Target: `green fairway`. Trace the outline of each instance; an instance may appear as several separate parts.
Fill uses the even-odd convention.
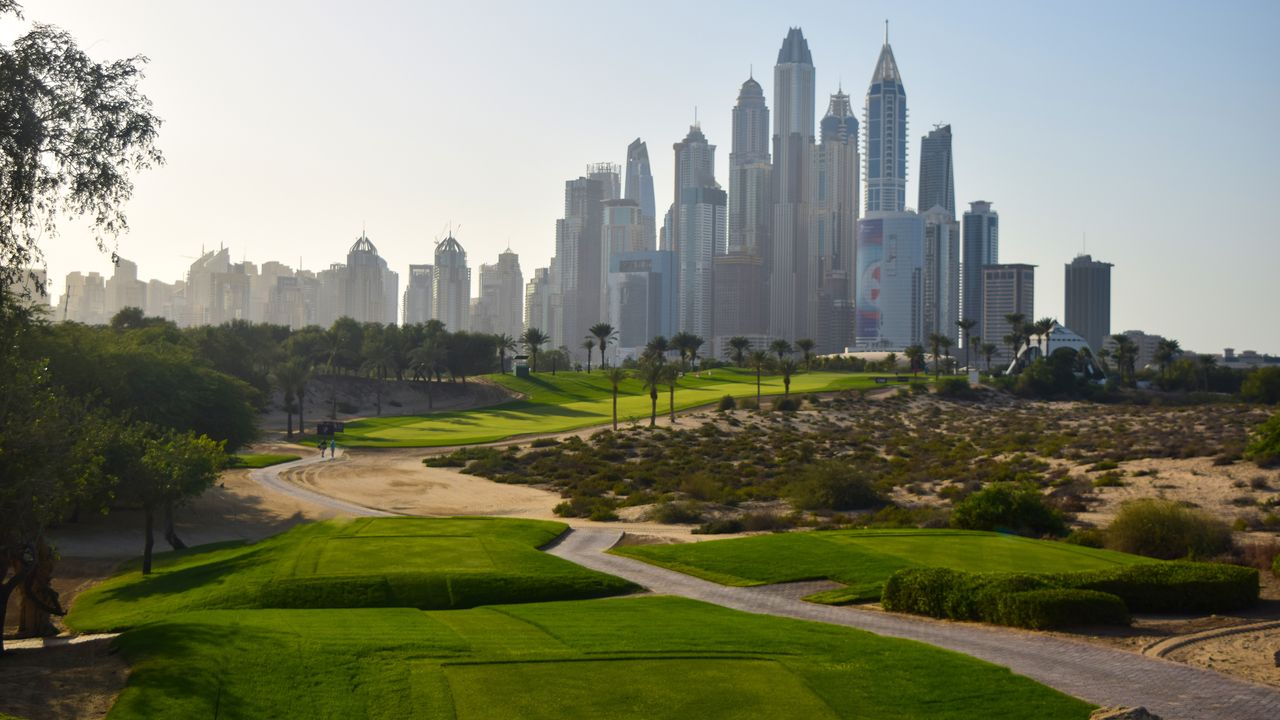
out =
[[[555,375],[540,372],[527,380],[508,375],[490,375],[484,377],[527,398],[485,408],[428,415],[373,418],[347,423],[337,442],[348,447],[427,447],[474,444],[528,434],[558,432],[607,423],[612,421],[612,389],[603,373],[566,372]],[[755,398],[756,388],[754,372],[729,368],[721,368],[703,373],[703,378],[690,374],[681,379],[674,395],[677,410],[715,403],[726,395]],[[874,388],[876,375],[826,372],[797,373],[791,380],[791,394]],[[629,379],[619,386],[618,421],[648,420],[651,408],[648,392],[637,379]],[[762,377],[763,395],[781,395],[784,389],[781,376]],[[663,386],[658,403],[659,415],[669,409],[668,390]]]
[[[189,610],[247,608],[341,608],[364,607],[458,608],[488,604],[586,598],[626,592],[634,588],[630,583],[577,565],[536,550],[562,533],[566,526],[556,522],[479,518],[456,519],[368,518],[344,522],[334,521],[310,524],[254,544],[224,543],[157,555],[152,575],[145,577],[134,567],[80,595],[66,622],[83,632],[115,630]]]
[[[625,546],[616,548],[613,552],[723,584],[743,586],[821,579],[842,582],[849,587],[812,596],[810,600],[833,604],[878,600],[883,583],[895,571],[910,567],[940,567],[977,572],[1017,572],[1048,573],[1094,570],[1151,561],[1137,556],[1062,543],[994,533],[953,530],[852,530],[790,533],[681,544]]]
[[[253,469],[262,468],[297,460],[301,456],[289,454],[236,454],[229,456],[229,468],[244,468]]]
[[[742,613],[683,599],[646,597],[572,602],[543,603],[436,612],[403,609],[207,611],[181,615],[128,631],[116,643],[134,669],[110,716],[111,720],[163,717],[274,718],[425,718],[434,720],[593,719],[865,718],[869,720],[919,718],[1088,718],[1090,706],[996,666],[925,645],[834,626]]]

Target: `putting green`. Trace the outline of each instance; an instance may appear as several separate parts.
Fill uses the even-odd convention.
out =
[[[526,398],[479,409],[428,415],[374,418],[347,423],[337,442],[346,447],[436,447],[491,442],[522,435],[559,432],[612,422],[612,389],[604,374],[587,372],[539,373],[526,380],[507,375],[484,376]],[[675,392],[676,410],[716,403],[727,394],[736,398],[754,398],[757,392],[754,372],[722,367],[697,375],[689,374],[680,379]],[[791,394],[877,388],[877,375],[829,372],[806,372],[792,376]],[[641,382],[631,377],[619,386],[618,422],[648,421],[652,402]],[[762,395],[782,395],[785,387],[781,376],[762,376],[761,389]],[[670,399],[665,385],[658,398],[658,415],[669,410]]]
[[[1054,573],[1105,569],[1152,560],[1138,556],[1062,543],[988,532],[927,530],[858,530],[791,533],[681,544],[618,547],[612,552],[727,585],[745,586],[826,578],[845,584],[849,587],[814,596],[808,599],[835,604],[879,599],[883,583],[897,570],[910,567],[942,567],[975,572],[1005,572]]]

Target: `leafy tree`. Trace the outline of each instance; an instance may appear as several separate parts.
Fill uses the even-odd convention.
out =
[[[1241,397],[1247,401],[1271,404],[1280,403],[1280,367],[1273,366],[1255,369],[1248,372],[1241,385]]]
[[[458,378],[464,385],[468,376],[491,372],[493,360],[495,356],[495,336],[487,334],[460,331],[449,334],[445,354],[445,364],[452,378]]]
[[[139,471],[125,479],[126,487],[142,505],[145,526],[142,574],[150,574],[154,539],[155,514],[158,509],[164,513],[165,535],[175,549],[185,547],[173,530],[172,513],[175,506],[202,493],[216,481],[219,472],[226,464],[223,444],[193,433],[164,432],[154,437],[143,437]]]
[[[729,339],[727,343],[726,354],[732,358],[736,366],[740,368],[744,367],[746,355],[751,346],[750,340],[743,336],[734,336]]]
[[[532,371],[537,373],[537,364],[538,354],[542,346],[548,343],[550,339],[544,332],[534,326],[526,329],[521,338],[521,342],[530,354]]]
[[[778,339],[771,342],[770,347],[770,351],[777,355],[778,362],[781,362],[784,358],[784,356],[794,352],[791,345],[786,339]]]
[[[796,507],[803,510],[833,510],[840,511],[869,509],[885,504],[885,499],[875,486],[876,476],[862,465],[836,459],[827,459],[813,463],[805,467],[788,490]]]
[[[596,324],[589,328],[589,335],[594,337],[599,345],[599,351],[601,360],[600,365],[603,368],[606,364],[606,353],[608,342],[617,337],[615,330],[611,324],[602,322]],[[590,349],[588,349],[588,360],[590,356]]]
[[[137,88],[146,59],[140,56],[99,64],[82,51],[70,35],[56,27],[38,23],[8,46],[0,45],[0,179],[0,287],[8,287],[20,278],[25,268],[37,265],[43,259],[37,241],[57,237],[57,220],[65,216],[87,217],[101,251],[106,252],[108,240],[128,229],[124,207],[133,192],[132,174],[164,162],[155,142],[161,120],[151,112],[151,103]],[[13,0],[0,0],[0,16],[21,16],[20,6]]]
[[[919,344],[915,344],[908,347],[904,350],[904,354],[908,360],[910,368],[914,375],[918,375],[919,370],[924,367],[925,359],[925,350],[923,346]]]
[[[796,347],[802,354],[804,366],[806,370],[810,369],[812,353],[816,343],[811,339],[807,338],[801,338],[796,341]]]
[[[789,358],[779,363],[778,368],[783,377],[784,383],[784,397],[789,396],[789,389],[792,376],[799,371],[799,365],[793,359]]]
[[[977,321],[972,319],[957,320],[957,327],[961,330],[963,342],[965,347],[965,364],[966,372],[970,367],[970,350],[971,342],[976,341],[976,338],[972,338],[970,334],[973,328],[977,326]]]
[[[1002,530],[1030,536],[1059,535],[1065,534],[1065,523],[1061,513],[1048,506],[1039,489],[1032,483],[1019,484],[1004,482],[995,482],[972,494],[956,504],[951,517],[952,527],[975,530]]]
[[[763,370],[770,364],[771,358],[767,352],[760,350],[755,350],[750,353],[748,357],[748,365],[755,370],[756,375],[757,395],[757,407],[761,400],[761,378]]]
[[[605,372],[606,377],[610,383],[612,390],[612,412],[613,430],[617,432],[617,405],[619,389],[619,385],[627,378],[627,371],[620,367],[607,368]]]

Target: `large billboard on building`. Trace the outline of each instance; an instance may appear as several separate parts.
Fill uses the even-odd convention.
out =
[[[881,303],[881,276],[884,245],[884,221],[880,219],[859,220],[857,227],[857,257],[858,270],[855,335],[859,344],[879,337],[882,316]]]

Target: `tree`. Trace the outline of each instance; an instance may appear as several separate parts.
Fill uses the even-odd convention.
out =
[[[506,371],[505,357],[508,352],[514,353],[517,347],[517,341],[505,332],[497,336],[496,344],[500,359],[500,373],[505,375]]]
[[[1004,316],[1006,321],[1010,327],[1010,333],[1004,336],[1004,341],[1010,345],[1011,349],[1011,356],[1015,361],[1021,348],[1024,335],[1025,317],[1024,313],[1011,313]]]
[[[734,360],[736,366],[740,368],[744,367],[746,354],[749,350],[751,346],[750,340],[742,336],[734,336],[729,339],[727,344],[728,346],[726,353]]]
[[[666,358],[666,354],[670,351],[671,347],[668,339],[664,336],[659,335],[651,339],[646,345],[642,359],[646,358],[659,364],[665,363]]]
[[[591,359],[592,353],[596,346],[596,342],[594,338],[590,336],[586,336],[581,343],[581,347],[585,349],[587,353],[587,371],[590,375],[591,369]]]
[[[311,368],[309,361],[294,356],[277,367],[273,375],[274,381],[281,390],[284,397],[284,406],[287,416],[287,438],[292,440],[293,434],[292,416],[295,411],[299,417],[299,431],[305,434],[303,415],[303,409],[306,385],[310,378]]]
[[[680,370],[683,372],[686,368],[686,362],[693,349],[693,343],[696,338],[692,333],[681,331],[672,336],[670,343],[672,349],[678,352],[680,360]]]
[[[698,365],[698,357],[701,346],[705,343],[704,339],[696,335],[691,335],[687,343],[691,367]]]
[[[1049,333],[1053,326],[1057,324],[1056,318],[1046,317],[1035,321],[1032,325],[1032,331],[1038,340],[1038,346],[1042,357],[1047,357],[1048,351],[1047,347],[1049,338]]]
[[[674,411],[674,394],[680,375],[680,373],[676,367],[668,365],[663,368],[663,382],[668,386],[669,392],[669,407],[670,419],[673,424],[676,422]]]
[[[1211,355],[1203,354],[1198,356],[1199,363],[1203,374],[1203,388],[1207,393],[1210,389],[1210,377],[1213,370],[1217,364],[1216,358]],[[1136,348],[1133,355],[1136,357]]]
[[[1242,383],[1240,393],[1242,398],[1247,401],[1271,404],[1280,403],[1280,367],[1272,366],[1254,369],[1247,374]]]
[[[801,338],[796,341],[796,348],[802,353],[803,363],[806,370],[810,369],[810,365],[812,356],[812,352],[815,346],[814,340],[807,338]]]
[[[757,396],[757,407],[761,400],[761,377],[763,369],[770,363],[771,359],[767,352],[760,350],[755,350],[750,353],[748,357],[748,365],[754,369],[756,374]]]
[[[82,51],[71,36],[57,27],[37,23],[10,46],[0,45],[0,191],[0,287],[9,287],[43,259],[37,241],[57,237],[57,220],[64,216],[87,217],[100,251],[107,252],[107,241],[128,229],[124,208],[133,191],[132,174],[164,162],[155,142],[161,122],[138,87],[146,58],[139,56],[99,64]],[[0,0],[0,15],[22,16],[19,5],[13,0]]]
[[[778,339],[771,342],[770,347],[770,351],[777,355],[778,361],[781,362],[785,356],[793,352],[791,344],[786,339]]]
[[[918,375],[919,370],[924,367],[925,359],[925,350],[923,345],[915,344],[908,347],[903,351],[908,360],[910,368],[914,375]]]
[[[612,408],[613,430],[617,432],[617,404],[618,400],[619,386],[627,377],[627,373],[623,368],[617,367],[612,367],[605,370],[605,375],[610,383],[612,390]]]
[[[1181,353],[1180,342],[1174,339],[1160,339],[1154,354],[1153,358],[1160,367],[1160,376],[1162,381],[1167,381],[1168,371],[1173,362]]]
[[[651,402],[651,416],[650,427],[656,427],[656,405],[658,397],[659,389],[665,378],[665,364],[650,358],[640,364],[639,376],[644,388],[649,391]]]
[[[970,349],[971,341],[975,340],[970,334],[972,329],[977,326],[977,321],[972,319],[965,319],[957,321],[957,327],[961,330],[963,341],[965,348],[965,368],[967,372],[970,367]]]
[[[1125,334],[1114,334],[1110,337],[1116,345],[1111,354],[1116,361],[1121,384],[1130,386],[1134,384],[1136,373],[1136,362],[1138,350],[1136,343]]]
[[[991,362],[998,349],[996,345],[992,343],[982,343],[979,348],[981,354],[985,360],[986,369],[989,374]]]
[[[184,546],[173,531],[172,513],[175,506],[202,493],[211,486],[226,463],[223,444],[190,432],[184,433],[167,432],[144,440],[141,461],[141,472],[129,479],[133,490],[143,507],[145,528],[142,574],[149,574],[151,570],[155,512],[158,508],[164,512],[165,536],[176,550]]]
[[[784,383],[784,396],[789,396],[789,389],[792,376],[799,371],[799,365],[792,359],[788,358],[779,363],[779,370],[783,377]]]
[[[949,342],[949,338],[943,335],[937,333],[929,334],[928,340],[931,354],[933,358],[935,374],[935,380],[940,374],[940,364],[942,356],[942,350],[943,344]]]
[[[617,335],[613,326],[607,323],[602,322],[594,325],[589,328],[589,335],[593,336],[599,345],[599,351],[601,360],[600,367],[605,367],[606,363],[605,357],[608,343],[611,339],[616,339]],[[588,350],[588,357],[590,354],[590,350]]]
[[[548,343],[550,339],[544,332],[539,329],[534,327],[530,327],[525,330],[521,337],[521,343],[525,346],[531,357],[531,368],[533,372],[537,372],[537,360],[539,351],[542,345]]]

